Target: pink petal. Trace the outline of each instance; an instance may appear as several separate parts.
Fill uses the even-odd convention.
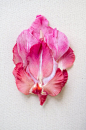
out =
[[[75,56],[73,50],[69,47],[68,51],[58,60],[58,64],[59,68],[64,69],[66,69],[72,66],[74,61],[75,61]]]
[[[13,60],[14,64],[16,64],[22,62],[22,60],[18,53],[17,44],[17,42],[13,48]]]
[[[42,32],[45,32],[46,29],[48,25],[48,21],[44,16],[40,15],[38,15],[35,20],[32,24],[30,28],[31,35],[32,33],[34,36],[35,37],[39,40],[40,36],[40,30],[42,30]],[[45,34],[46,33],[44,33],[44,34]]]
[[[43,43],[43,48],[42,61],[42,71],[43,77],[47,77],[52,73],[53,67],[53,61],[52,52],[49,48],[46,43]]]
[[[42,75],[41,79],[42,78],[49,76],[52,72],[53,68],[53,62],[52,53],[48,46],[47,45],[47,44],[42,41],[39,41],[39,43],[35,45],[30,49],[30,54],[29,52],[28,59],[29,65],[27,66],[27,70],[25,70],[29,73],[30,72],[37,80],[40,76],[41,75]]]
[[[58,34],[58,51],[57,58],[59,58],[68,50],[69,46],[68,40],[65,34],[61,32],[58,32],[57,36]]]
[[[23,61],[23,62],[26,66],[27,62],[27,56],[30,50],[30,49],[33,45],[38,43],[38,40],[30,33],[29,28],[28,30],[24,30],[18,37],[17,40],[17,44],[18,52]]]
[[[47,95],[38,94],[39,99],[40,103],[40,105],[43,105],[46,100],[47,96]]]
[[[30,50],[30,52],[27,59],[29,63],[28,67],[27,65],[27,70],[25,70],[29,73],[30,72],[37,80],[39,72],[40,61],[40,57],[42,49],[42,46],[40,42],[39,44],[33,45]]]
[[[53,29],[53,33],[51,33],[51,34],[47,36],[47,43],[51,49],[52,49],[55,60],[57,60],[68,50],[69,46],[68,40],[65,34],[56,29]]]
[[[44,91],[46,91],[49,95],[54,96],[58,95],[61,91],[63,86],[64,86],[66,82],[68,77],[67,72],[66,70],[62,72],[59,68],[58,68],[56,73],[54,77],[43,87]]]
[[[22,67],[22,63],[18,63],[15,68],[14,67],[13,73],[15,77],[16,83],[18,90],[26,95],[28,95],[30,91],[30,90],[34,84],[34,82],[29,75],[30,74],[27,74],[23,66]]]

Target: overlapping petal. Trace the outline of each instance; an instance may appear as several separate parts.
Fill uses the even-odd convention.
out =
[[[28,95],[30,92],[30,90],[34,84],[34,82],[31,78],[29,74],[27,73],[26,72],[22,64],[23,63],[18,63],[15,68],[14,67],[13,73],[15,77],[15,79],[18,90],[26,95]]]
[[[68,76],[66,69],[63,73],[59,68],[58,68],[54,77],[44,86],[43,87],[44,91],[46,91],[49,95],[54,96],[58,95],[61,91],[67,80]]]
[[[53,63],[52,52],[49,48],[45,42],[41,41],[39,43],[33,46],[30,50],[30,52],[28,56],[28,61],[29,65],[27,67],[27,72],[31,71],[29,72],[37,79],[41,77],[42,78],[47,77],[52,73],[53,67]]]
[[[42,48],[42,47],[41,43],[39,43],[37,44],[32,46],[31,50],[30,48],[30,53],[29,53],[27,58],[29,65],[27,67],[27,71],[29,74],[29,70],[31,74],[37,79],[38,79],[39,72],[40,64],[40,59]]]
[[[52,73],[53,69],[53,61],[52,52],[49,48],[46,43],[43,43],[42,47],[43,46],[42,59],[42,70],[43,78],[46,77],[47,77]]]
[[[72,66],[74,61],[75,61],[75,56],[73,50],[69,47],[68,51],[58,60],[58,64],[59,68],[64,69],[66,69]]]
[[[29,29],[28,30],[24,30],[18,37],[16,43],[17,41],[17,47],[19,56],[21,57],[24,65],[26,66],[27,64],[27,57],[31,47],[39,42],[38,41],[30,32]]]
[[[63,57],[63,54],[67,51],[69,47],[69,43],[67,38],[65,34],[56,29],[53,29],[53,33],[52,33],[47,36],[47,42],[48,46],[52,49],[55,60],[58,60],[62,55]]]
[[[22,58],[19,56],[17,46],[17,42],[13,48],[13,60],[14,64],[21,63],[22,63]]]
[[[39,40],[40,36],[40,29],[43,33],[44,35],[48,26],[48,21],[44,16],[40,15],[38,15],[35,20],[32,24],[30,28],[30,31],[34,36],[35,37]]]

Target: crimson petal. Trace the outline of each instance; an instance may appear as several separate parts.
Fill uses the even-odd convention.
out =
[[[38,84],[38,82],[35,87],[32,88],[32,93],[37,94],[37,95],[41,93],[42,89]]]
[[[47,96],[47,95],[38,94],[39,99],[40,103],[40,105],[43,105],[46,100]]]

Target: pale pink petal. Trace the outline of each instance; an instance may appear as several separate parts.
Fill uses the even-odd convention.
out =
[[[22,60],[18,53],[17,44],[15,44],[15,46],[13,48],[13,60],[14,64],[20,63],[21,62],[22,64]]]
[[[47,36],[47,42],[48,46],[52,49],[54,58],[56,59],[54,60],[57,60],[68,50],[69,46],[68,40],[65,34],[56,29],[55,30],[54,28],[53,33],[51,33],[51,34]]]
[[[58,34],[57,38],[58,36],[58,44],[57,42],[58,48],[58,50],[57,53],[58,51],[57,58],[59,58],[68,50],[69,46],[68,40],[65,34],[61,32],[58,32],[57,36]]]
[[[47,77],[52,73],[53,69],[53,61],[52,52],[49,48],[46,43],[44,43],[42,44],[43,48],[42,59],[42,71],[43,77]]]
[[[27,65],[27,56],[30,50],[30,49],[33,45],[38,43],[38,40],[30,33],[29,28],[28,30],[24,30],[18,37],[17,40],[17,44],[18,52],[23,61],[24,64]]]
[[[40,105],[43,105],[46,100],[47,96],[47,93],[46,95],[38,94],[39,99],[40,103]]]
[[[73,50],[69,47],[68,51],[58,60],[58,64],[59,68],[64,69],[66,69],[72,66],[74,61],[75,61],[75,56]]]
[[[66,82],[68,77],[66,69],[63,73],[59,68],[58,68],[56,73],[54,77],[44,86],[43,87],[44,91],[46,91],[49,95],[54,96],[58,95],[61,91],[63,86],[64,86]]]
[[[15,68],[14,67],[13,73],[15,77],[16,83],[18,90],[26,95],[28,95],[30,91],[30,90],[34,84],[34,82],[31,78],[29,74],[27,74],[23,66],[22,67],[22,63],[18,63]]]
[[[39,70],[40,66],[39,68],[40,64],[40,57],[42,49],[42,46],[40,42],[39,44],[33,45],[30,50],[30,52],[27,59],[29,63],[28,67],[27,65],[27,70],[26,70],[29,74],[29,72],[37,79],[38,78]]]

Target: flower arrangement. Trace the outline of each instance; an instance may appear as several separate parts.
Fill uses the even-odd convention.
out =
[[[48,20],[43,16],[42,15],[38,15],[33,23],[29,29],[23,31],[18,37],[15,45],[13,48],[13,61],[15,65],[15,67],[13,71],[13,75],[15,76],[15,79],[18,90],[26,95],[33,93],[34,94],[38,95],[40,101],[40,105],[43,105],[48,95],[55,96],[59,94],[67,81],[68,77],[67,68],[71,67],[75,59],[75,56],[73,50],[69,47],[69,43],[67,38],[66,35],[55,28],[56,29],[51,28],[48,24]]]

